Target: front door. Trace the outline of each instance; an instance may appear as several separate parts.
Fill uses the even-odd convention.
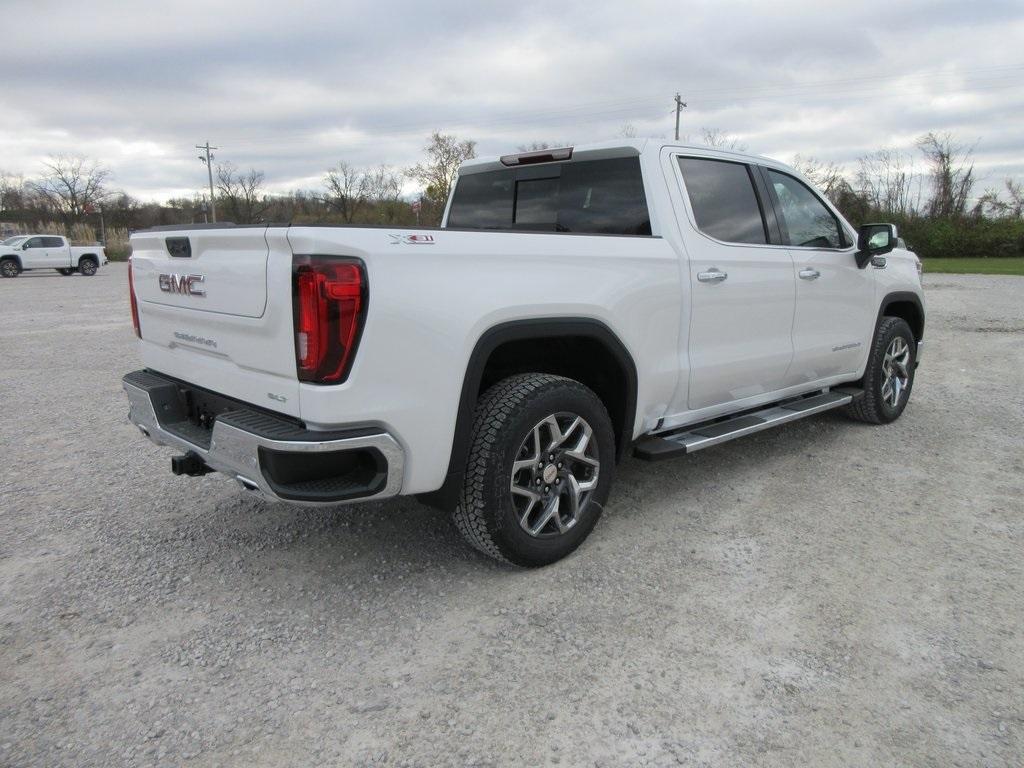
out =
[[[22,265],[24,269],[36,269],[51,266],[46,243],[47,237],[33,237],[26,241],[21,257]]]
[[[689,206],[687,213],[694,235],[686,238],[691,296],[688,354],[690,367],[687,407],[692,411],[730,403],[781,389],[793,356],[792,329],[795,295],[795,280],[790,250],[769,238],[769,228],[755,178],[756,169],[743,163],[702,157],[679,157],[677,161]]]
[[[794,358],[786,377],[786,386],[793,386],[845,375],[854,376],[865,354],[875,324],[874,269],[859,269],[856,263],[853,236],[815,192],[795,177],[772,169],[765,169],[770,194],[774,195],[783,241],[790,246],[796,277],[796,304],[793,328]]]

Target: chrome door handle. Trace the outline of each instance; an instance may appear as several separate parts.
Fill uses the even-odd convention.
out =
[[[798,274],[801,279],[808,280],[814,280],[821,276],[818,270],[811,268],[806,268],[801,270],[800,270]]]
[[[707,271],[698,273],[697,276],[698,281],[706,283],[718,283],[724,281],[728,277],[727,273],[714,269]]]

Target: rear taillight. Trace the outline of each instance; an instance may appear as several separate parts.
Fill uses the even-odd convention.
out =
[[[361,261],[334,257],[295,256],[293,263],[293,309],[298,380],[323,384],[335,384],[344,381],[348,374],[358,342],[366,307],[367,285]]]
[[[129,258],[128,269],[128,279],[130,295],[130,303],[133,326],[137,337],[141,338],[141,334],[139,316],[136,295],[134,286],[132,262]]]

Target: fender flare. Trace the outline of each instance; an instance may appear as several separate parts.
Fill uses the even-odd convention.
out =
[[[15,254],[5,254],[0,257],[0,261],[7,260],[12,260],[16,262],[20,271],[25,271],[21,260],[19,256]]]
[[[452,445],[444,484],[438,491],[420,495],[420,500],[431,505],[448,511],[456,504],[470,444],[473,415],[486,364],[492,353],[500,346],[508,342],[539,338],[584,337],[596,340],[608,349],[622,370],[626,381],[626,397],[621,424],[616,425],[622,435],[616,450],[617,459],[621,460],[632,440],[636,416],[638,382],[636,365],[630,353],[615,333],[602,321],[585,317],[542,317],[509,321],[492,326],[480,335],[469,357],[463,377]]]
[[[881,301],[880,304],[875,328],[877,329],[883,318],[888,307],[897,302],[908,302],[914,305],[920,318],[920,327],[917,329],[913,329],[917,335],[917,341],[923,340],[925,323],[925,313],[923,304],[920,297],[916,293],[908,291],[898,291],[886,294]]]

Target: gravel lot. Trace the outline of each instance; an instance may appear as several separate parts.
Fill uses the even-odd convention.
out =
[[[1021,766],[1024,750],[1024,277],[930,276],[927,356],[904,418],[878,429],[829,414],[663,464],[624,463],[602,524],[578,553],[556,566],[530,573],[498,566],[462,545],[445,516],[409,500],[327,510],[297,509],[255,501],[219,475],[187,480],[169,474],[169,451],[150,445],[127,423],[119,376],[137,367],[127,305],[125,266],[117,263],[91,279],[36,272],[0,282],[3,471],[0,489],[0,766],[218,765],[769,766]]]

